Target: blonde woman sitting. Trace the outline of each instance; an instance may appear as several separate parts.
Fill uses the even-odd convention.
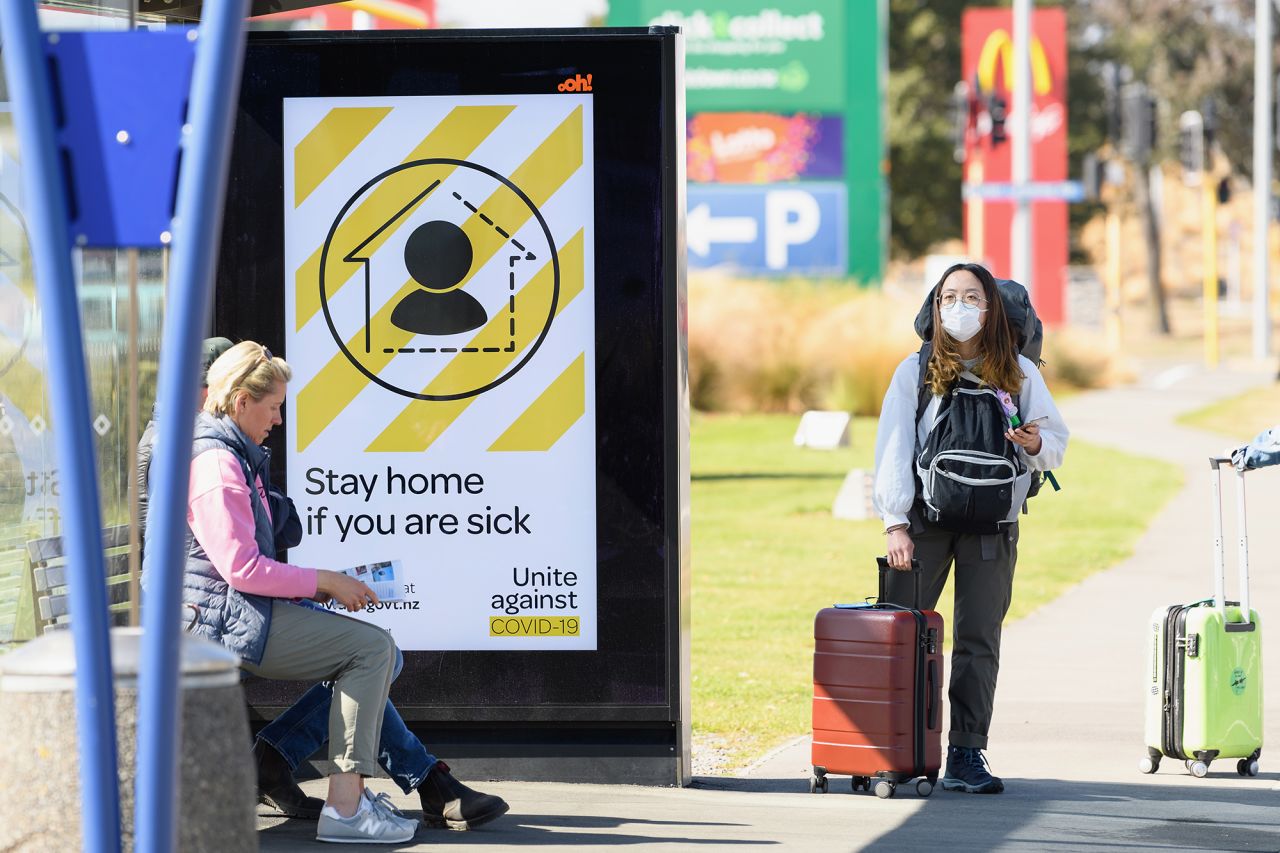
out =
[[[292,565],[275,559],[274,536],[268,501],[269,453],[261,446],[272,428],[281,424],[280,412],[291,371],[287,364],[258,343],[246,341],[232,347],[212,364],[208,373],[208,396],[195,428],[188,510],[189,536],[183,582],[183,601],[194,611],[191,632],[214,640],[240,656],[244,670],[271,679],[333,682],[333,700],[329,718],[329,758],[339,771],[328,777],[328,795],[318,823],[317,840],[338,842],[399,843],[413,838],[418,823],[402,816],[367,791],[362,779],[377,772],[380,731],[396,656],[396,646],[387,631],[363,621],[295,603],[292,599],[332,600],[351,612],[378,601],[373,591],[363,583],[338,572]]]

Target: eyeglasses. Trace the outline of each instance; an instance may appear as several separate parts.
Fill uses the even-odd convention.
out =
[[[962,300],[965,305],[976,308],[987,305],[987,300],[979,294],[975,292],[968,292],[963,295]],[[944,308],[949,308],[955,305],[957,301],[957,294],[952,292],[940,295],[937,299],[938,303]]]

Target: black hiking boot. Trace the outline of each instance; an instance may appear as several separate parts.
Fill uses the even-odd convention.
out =
[[[498,796],[482,794],[466,786],[451,775],[448,765],[439,760],[425,779],[417,788],[421,801],[424,825],[433,828],[445,828],[461,831],[471,829],[493,820],[506,813],[509,808],[508,804]]]
[[[991,775],[981,750],[977,748],[959,747],[953,745],[948,747],[946,770],[941,783],[944,790],[983,794],[999,794],[1005,789],[1002,780]]]
[[[257,773],[258,801],[289,817],[314,821],[318,820],[324,804],[322,800],[305,795],[293,777],[292,771],[283,757],[276,749],[259,738],[255,743],[253,751]]]

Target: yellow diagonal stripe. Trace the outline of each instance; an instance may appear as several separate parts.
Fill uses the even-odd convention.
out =
[[[331,109],[294,149],[294,207],[299,206],[372,131],[383,118],[391,112],[392,107],[340,107]]]
[[[48,413],[45,409],[45,400],[47,393],[45,375],[24,358],[19,357],[3,378],[3,389],[0,393],[24,417],[29,420],[41,413],[48,420]],[[8,364],[13,357],[18,354],[16,347],[0,346],[0,365]]]
[[[362,373],[339,351],[298,394],[296,408],[298,452],[304,450],[360,392],[371,381]],[[373,320],[390,327],[390,316],[396,304],[419,287],[411,278],[400,289],[394,297]],[[363,362],[377,373],[395,356],[376,350],[364,357]],[[362,330],[345,343],[350,352],[360,352],[365,344]],[[405,341],[411,336],[404,334]]]
[[[402,451],[419,452],[427,449],[476,398],[471,397],[453,401],[412,401],[365,450],[370,451]],[[501,352],[482,359],[475,356],[456,356],[424,390],[424,394],[441,394],[463,385],[479,387],[496,379],[542,330],[525,323],[516,339],[516,353]],[[584,289],[584,238],[581,230],[559,251],[561,280],[556,316]],[[519,291],[518,300],[535,304],[549,304],[554,272],[549,262]],[[481,330],[469,345],[478,347],[499,345],[510,340],[506,317],[500,314]]]
[[[535,206],[541,206],[581,167],[583,155],[583,113],[579,105],[561,123],[510,176],[511,182],[525,192]],[[513,235],[532,217],[531,209],[515,194],[504,187],[500,187],[479,205],[480,211]],[[475,258],[469,273],[460,286],[464,286],[507,241],[477,214],[473,214],[462,226],[473,247]]]
[[[391,218],[424,189],[415,169],[405,169],[384,179],[339,225],[330,248],[330,259],[326,269],[327,292],[331,299],[359,268],[360,264],[343,264],[341,259]],[[455,107],[409,154],[402,162],[431,158],[464,159],[511,113],[513,105]],[[297,271],[295,278],[296,308],[296,327],[299,331],[320,309],[319,272],[324,243],[320,244]],[[368,244],[365,250],[371,254],[396,231],[392,226]],[[452,171],[451,167],[442,166],[432,174],[442,179]],[[412,209],[405,212],[400,221],[404,221],[413,213]]]
[[[543,205],[582,164],[582,137],[583,123],[581,107],[577,107],[513,173],[512,180],[523,189],[535,205]],[[339,415],[370,380],[349,363],[343,354],[338,353],[298,395],[298,451],[303,450]],[[370,328],[376,330],[379,346],[361,361],[377,375],[395,355],[380,352],[385,348],[398,348],[407,344],[414,336],[390,324],[390,313],[411,287],[405,285],[370,320]],[[507,241],[474,214],[463,226],[474,243],[472,271],[482,268]],[[500,206],[499,199],[513,199],[519,208],[513,213],[505,207],[506,220],[493,216],[494,221],[510,227],[513,234],[532,215],[527,206],[505,187],[500,187],[479,208],[486,213]],[[308,287],[300,270],[296,285],[299,310],[298,329],[306,322],[302,319],[304,301],[315,299],[312,313],[319,308],[318,287],[313,280]],[[352,249],[378,226],[373,224],[366,231],[351,230],[349,239]],[[352,351],[363,349],[363,333],[358,334],[346,343]],[[352,270],[361,268],[359,264],[342,264]],[[339,275],[345,280],[350,273],[345,268]],[[314,257],[317,277],[319,252]],[[563,281],[561,296],[563,302],[565,287]],[[510,343],[509,334],[502,343]]]
[[[547,451],[585,414],[585,354],[580,354],[568,368],[555,380],[544,391],[490,447],[488,451]]]

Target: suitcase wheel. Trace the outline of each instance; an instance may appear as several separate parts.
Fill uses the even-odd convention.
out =
[[[932,794],[934,787],[932,783],[927,779],[920,779],[916,784],[916,788],[917,794],[921,797],[927,798]]]
[[[827,793],[828,789],[828,778],[825,775],[821,776],[812,776],[810,780],[809,793]]]
[[[1237,763],[1237,773],[1242,776],[1254,777],[1258,775],[1259,769],[1258,760],[1250,758],[1242,758]]]
[[[881,779],[876,782],[873,789],[875,794],[878,798],[885,799],[893,797],[896,791],[896,785],[888,780]]]
[[[853,776],[851,780],[851,786],[853,791],[856,792],[860,790],[870,790],[870,779],[867,777]]]
[[[1188,770],[1195,778],[1203,778],[1207,776],[1208,770],[1208,764],[1202,760],[1196,759],[1188,759],[1185,763]]]
[[[1142,773],[1147,774],[1154,774],[1158,770],[1160,762],[1158,758],[1153,759],[1149,756],[1141,759],[1139,763],[1139,768]]]

